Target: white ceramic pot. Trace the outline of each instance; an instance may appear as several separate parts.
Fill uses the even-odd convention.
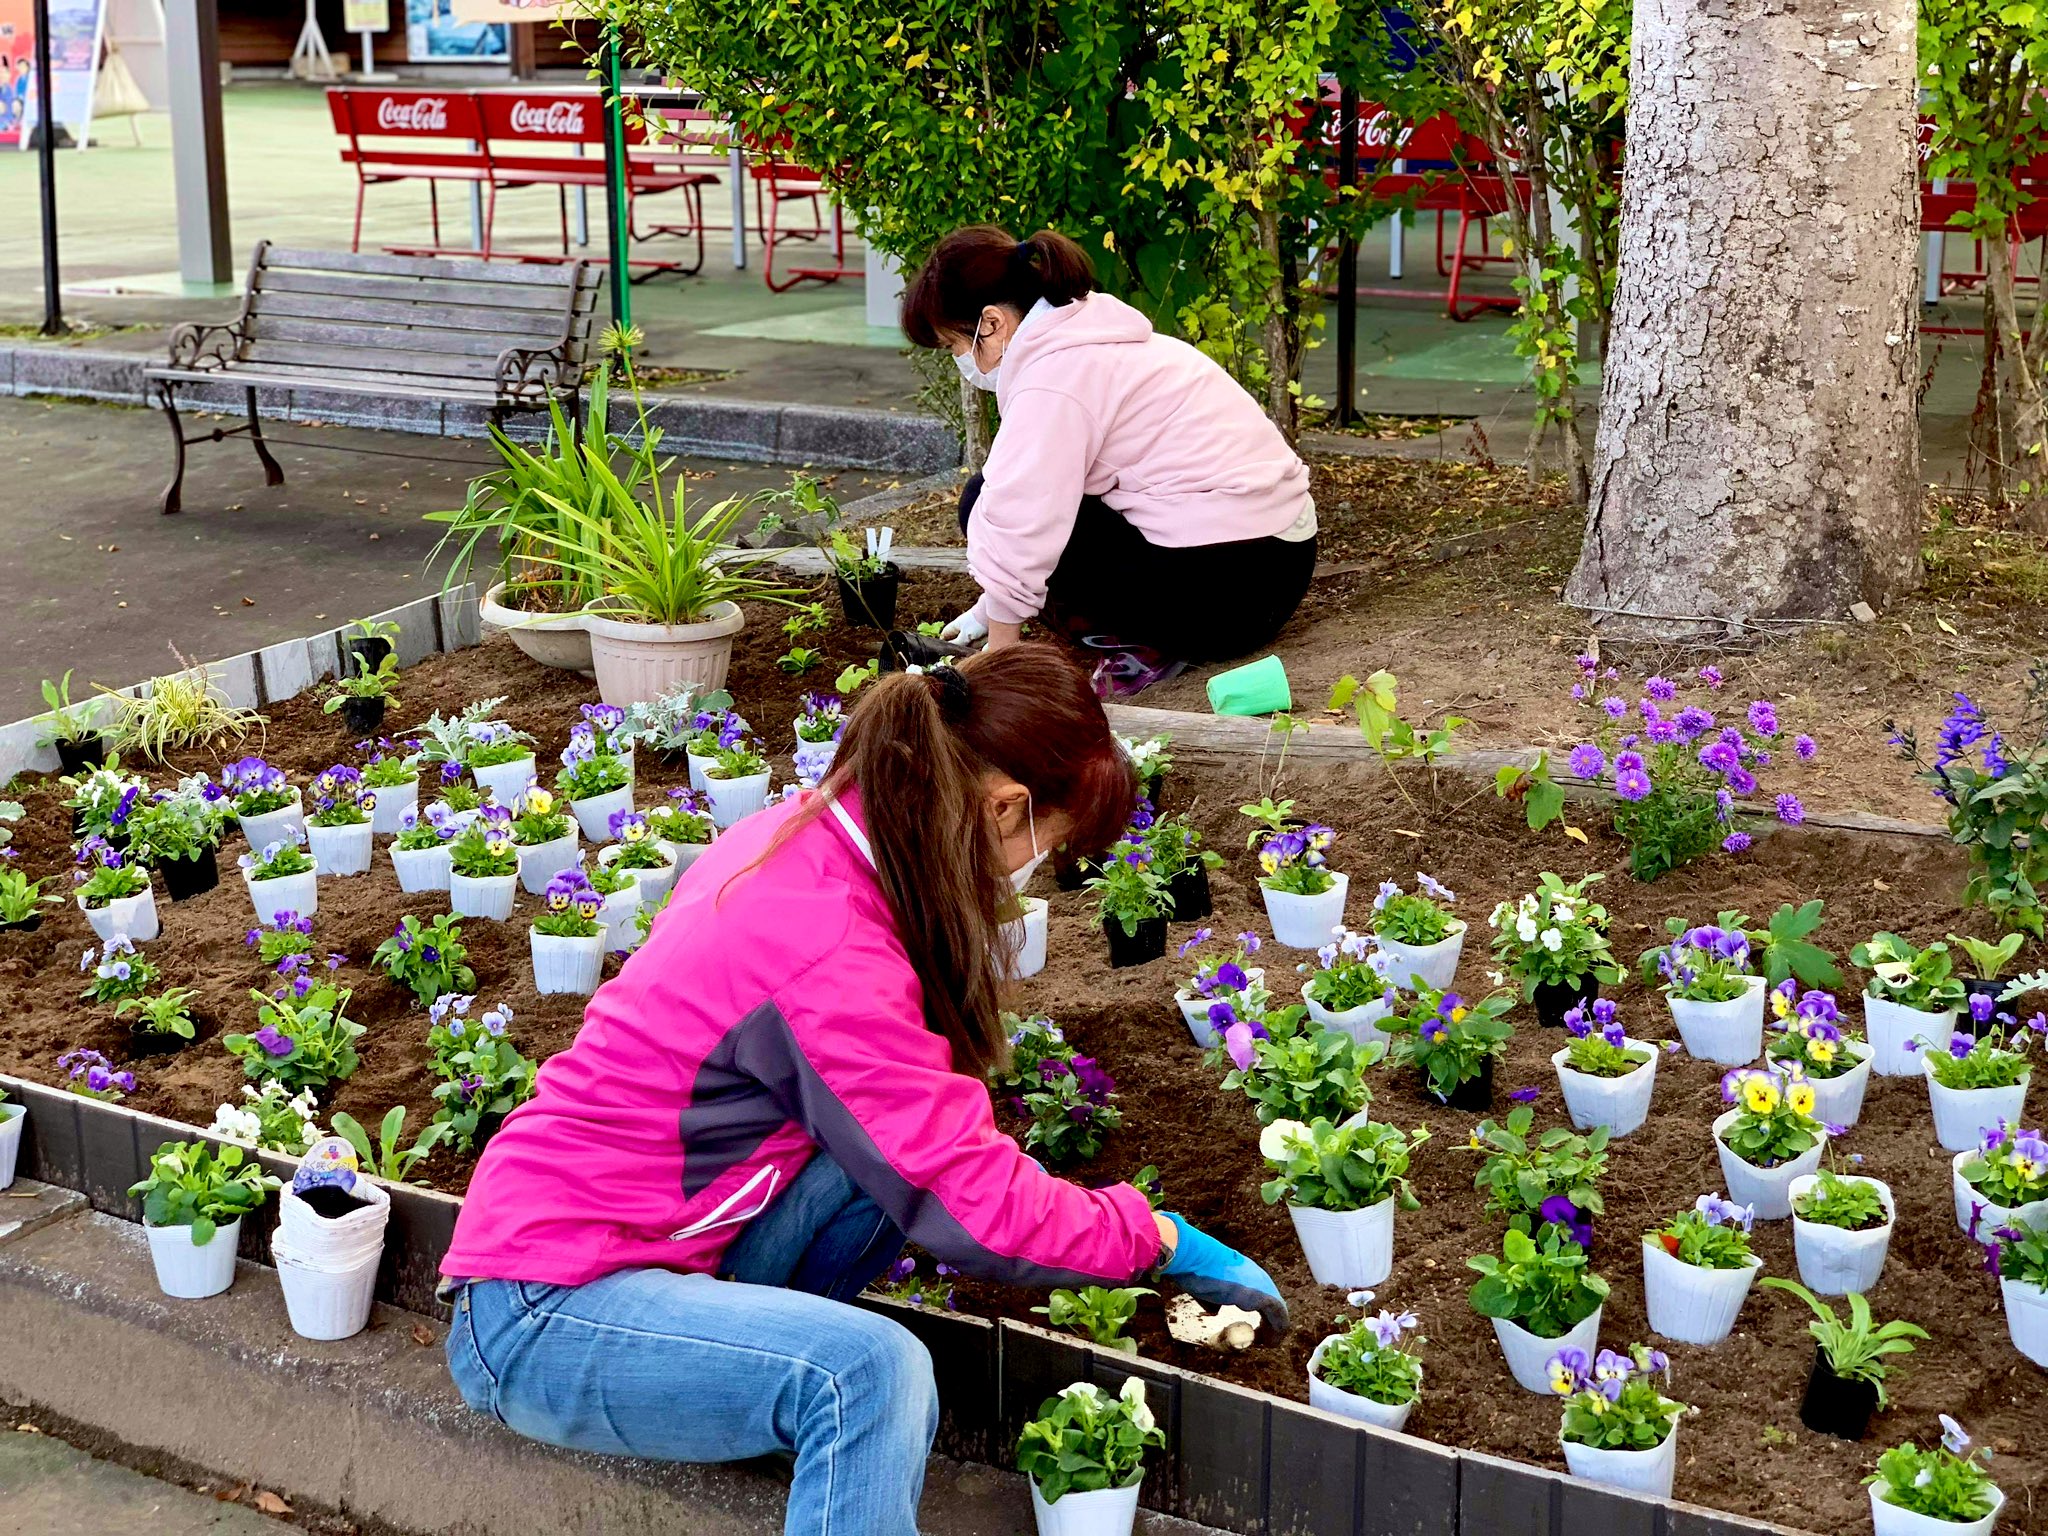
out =
[[[604,926],[600,936],[603,953],[633,952],[641,942],[637,921],[642,904],[637,888],[631,885],[607,896],[597,918]]]
[[[551,936],[530,930],[530,942],[536,989],[542,994],[589,995],[595,991],[601,976],[605,951],[604,933],[583,937]]]
[[[1667,1499],[1672,1493],[1678,1426],[1674,1423],[1661,1445],[1648,1450],[1598,1448],[1567,1441],[1561,1442],[1569,1473],[1580,1480]]]
[[[1937,1013],[1909,1008],[1887,999],[1864,996],[1865,1034],[1873,1050],[1873,1070],[1880,1075],[1918,1078],[1924,1069],[1920,1053],[1907,1047],[1921,1038],[1943,1046],[1953,1033],[1958,1011],[1953,1009]]]
[[[1951,1162],[1954,1203],[1958,1227],[1975,1241],[1989,1236],[1996,1228],[2016,1222],[2032,1226],[2048,1220],[2048,1197],[2009,1208],[1991,1201],[1964,1177],[1964,1169],[1979,1159],[1979,1153],[1972,1149],[1957,1153]]]
[[[240,1219],[216,1227],[213,1239],[203,1246],[193,1244],[191,1226],[144,1226],[159,1286],[165,1295],[179,1299],[202,1299],[222,1293],[230,1287],[234,1278]]]
[[[15,1178],[19,1148],[26,1117],[26,1106],[18,1103],[0,1103],[0,1191],[10,1187]]]
[[[302,916],[312,916],[317,909],[317,871],[309,870],[300,873],[253,880],[245,870],[243,875],[258,925],[269,925],[278,912],[289,911]]]
[[[1669,997],[1667,1001],[1684,1047],[1693,1058],[1731,1067],[1750,1064],[1762,1054],[1764,1009],[1767,983],[1764,977],[1750,977],[1744,996],[1727,1001],[1705,1002]]]
[[[513,808],[524,794],[528,786],[536,781],[536,758],[530,751],[519,758],[484,767],[473,767],[468,770],[479,789],[487,792],[495,803],[508,809]]]
[[[80,897],[78,903],[93,931],[103,943],[122,933],[138,944],[156,939],[161,932],[153,885],[135,895],[110,901],[98,908],[87,908]]]
[[[1378,938],[1380,953],[1385,956],[1384,975],[1395,985],[1403,990],[1414,991],[1416,978],[1430,988],[1441,991],[1449,988],[1455,977],[1467,931],[1464,920],[1453,920],[1451,929],[1443,940],[1431,945],[1412,945],[1382,937]]]
[[[569,832],[542,843],[517,846],[518,882],[529,895],[541,895],[555,875],[580,863],[580,846],[576,827],[572,827]]]
[[[1749,1263],[1738,1269],[1713,1269],[1684,1263],[1655,1241],[1646,1238],[1642,1244],[1645,1294],[1649,1326],[1656,1333],[1681,1342],[1704,1345],[1717,1344],[1729,1334],[1763,1260],[1752,1254]]]
[[[1379,1021],[1389,1016],[1391,1010],[1382,998],[1356,1007],[1336,1012],[1329,1010],[1309,995],[1308,987],[1313,983],[1304,983],[1302,997],[1311,1020],[1322,1027],[1344,1033],[1362,1044],[1376,1041],[1385,1044],[1391,1044],[1391,1036],[1379,1027]]]
[[[497,921],[510,919],[518,886],[518,875],[473,877],[450,871],[450,908],[455,915]]]
[[[1312,1352],[1307,1367],[1309,1399],[1311,1406],[1351,1419],[1398,1432],[1402,1430],[1415,1405],[1414,1400],[1396,1405],[1386,1404],[1332,1385],[1319,1377],[1318,1368],[1326,1352],[1343,1335],[1331,1335],[1320,1341]]]
[[[1348,892],[1348,874],[1333,872],[1333,883],[1328,890],[1313,896],[1296,895],[1261,887],[1275,942],[1285,947],[1315,950],[1332,941],[1336,929],[1342,925]]]
[[[1036,975],[1044,969],[1047,960],[1049,937],[1049,906],[1042,898],[1021,897],[1022,916],[1005,925],[1005,931],[1011,938],[1015,957],[1008,976],[1012,980],[1022,980]]]
[[[1722,1131],[1732,1123],[1740,1111],[1731,1109],[1713,1120],[1712,1131],[1730,1201],[1752,1206],[1757,1219],[1784,1219],[1791,1214],[1789,1187],[1792,1179],[1815,1172],[1821,1162],[1827,1139],[1823,1132],[1812,1149],[1773,1168],[1760,1168],[1735,1155],[1721,1140]]]
[[[1897,1209],[1889,1187],[1881,1181],[1863,1176],[1848,1176],[1846,1181],[1871,1186],[1877,1191],[1885,1208],[1885,1221],[1878,1227],[1854,1231],[1801,1219],[1796,1203],[1817,1183],[1817,1176],[1807,1175],[1794,1179],[1787,1190],[1794,1203],[1793,1225],[1795,1256],[1801,1281],[1817,1294],[1830,1296],[1869,1291],[1876,1285],[1886,1259]]]
[[[1873,1536],[1989,1536],[2007,1500],[2003,1491],[1993,1487],[1993,1509],[1979,1520],[1968,1522],[1944,1521],[1903,1509],[1882,1500],[1883,1483],[1872,1483],[1868,1489],[1872,1512]]]
[[[1031,1498],[1038,1536],[1128,1536],[1135,1524],[1139,1493],[1139,1486],[1083,1492],[1069,1492],[1053,1504],[1046,1504],[1034,1480],[1031,1485]]]
[[[294,840],[294,836],[306,831],[300,791],[293,789],[291,804],[280,809],[251,816],[237,816],[238,823],[251,852],[258,853],[269,843]]]
[[[387,848],[402,893],[416,893],[448,890],[450,880],[450,853],[447,845],[443,843],[436,846],[420,849],[401,849],[395,846]]]
[[[721,829],[729,828],[745,817],[762,809],[766,803],[772,775],[770,771],[765,771],[741,778],[709,778],[704,790],[709,800],[709,812],[715,825]]]
[[[2009,1334],[2016,1350],[2035,1364],[2048,1369],[2048,1289],[2022,1281],[2001,1278],[2001,1288]]]
[[[406,817],[417,813],[419,784],[416,777],[401,784],[374,787],[375,802],[372,813],[371,827],[375,836],[390,837],[401,831]]]
[[[1869,1045],[1846,1041],[1842,1048],[1857,1059],[1857,1064],[1847,1072],[1831,1078],[1807,1077],[1807,1081],[1815,1093],[1815,1117],[1824,1123],[1853,1127],[1859,1118],[1872,1070],[1874,1051]]]
[[[1653,1096],[1659,1051],[1656,1045],[1624,1036],[1626,1048],[1647,1050],[1649,1059],[1619,1078],[1605,1078],[1576,1071],[1568,1065],[1569,1049],[1556,1051],[1551,1058],[1573,1126],[1583,1132],[1605,1125],[1613,1137],[1624,1136],[1645,1124]]]
[[[1931,1055],[1922,1064],[1929,1091],[1937,1143],[1951,1152],[1977,1149],[1984,1131],[1994,1129],[2002,1122],[2019,1123],[2031,1075],[2030,1071],[2011,1087],[1964,1089],[1947,1088],[1935,1080]]]
[[[621,788],[581,800],[571,800],[568,805],[585,838],[593,844],[603,844],[611,842],[610,818],[614,813],[633,810],[633,788],[630,782]]]
[[[621,707],[651,701],[690,685],[698,697],[724,688],[734,639],[745,626],[745,617],[736,603],[720,602],[702,623],[674,625],[645,624],[591,614],[584,619],[591,643],[593,669],[603,702]]]
[[[1332,1211],[1289,1204],[1288,1210],[1315,1281],[1320,1285],[1354,1288],[1379,1286],[1390,1276],[1392,1266],[1395,1200],[1391,1195],[1372,1206],[1353,1211]]]
[[[381,1260],[381,1245],[379,1251],[343,1270],[331,1270],[297,1263],[285,1252],[272,1251],[292,1330],[303,1337],[316,1340],[336,1340],[350,1337],[364,1330],[372,1309],[376,1279]]]
[[[373,849],[373,822],[366,821],[357,824],[328,827],[309,825],[307,829],[308,851],[315,860],[316,874],[329,877],[359,875],[369,871]]]
[[[591,644],[581,613],[562,615],[528,612],[503,605],[505,582],[493,584],[479,601],[479,616],[484,627],[505,631],[519,650],[540,665],[579,673],[588,677],[592,672]]]
[[[676,862],[671,854],[663,865],[653,868],[633,867],[626,871],[634,879],[637,902],[649,906],[657,906],[674,884],[677,873]],[[622,845],[614,844],[598,851],[599,864],[608,867],[617,862]]]
[[[1561,1337],[1544,1338],[1507,1319],[1493,1319],[1493,1326],[1503,1354],[1515,1381],[1526,1390],[1546,1396],[1553,1396],[1548,1376],[1548,1364],[1552,1357],[1569,1346],[1584,1350],[1590,1360],[1597,1351],[1600,1319],[1603,1308],[1597,1308]]]

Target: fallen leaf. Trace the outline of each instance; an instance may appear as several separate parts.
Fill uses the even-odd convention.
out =
[[[255,606],[255,600],[244,596],[241,600],[241,605],[245,607],[251,607]]]
[[[381,536],[379,533],[373,531],[368,537],[370,541],[378,541]]]
[[[294,1512],[291,1505],[280,1496],[267,1490],[255,1492],[253,1500],[254,1507],[260,1511],[272,1515],[288,1515]]]
[[[412,1326],[411,1333],[414,1342],[421,1347],[429,1347],[437,1341],[433,1329],[424,1323],[416,1323]]]
[[[1563,829],[1566,835],[1582,844],[1589,844],[1589,838],[1585,831],[1578,827],[1569,825],[1565,825]]]
[[[41,1435],[45,1432],[38,1426],[30,1422],[23,1422],[15,1426],[18,1433],[34,1435]]]
[[[250,1485],[243,1483],[230,1488],[217,1491],[214,1495],[217,1501],[226,1502],[240,1502],[250,1491]]]
[[[1936,621],[1937,627],[1943,632],[1953,636],[1958,634],[1956,628],[1945,619],[1937,616]]]
[[[1892,889],[1889,884],[1881,879],[1873,878],[1872,885],[1874,889],[1880,892],[1888,892]]]
[[[1405,836],[1414,839],[1419,840],[1424,836],[1419,832],[1407,829],[1393,828],[1392,831],[1399,835]]]

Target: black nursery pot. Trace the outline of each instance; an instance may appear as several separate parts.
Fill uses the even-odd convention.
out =
[[[1089,874],[1089,868],[1086,862],[1068,853],[1064,847],[1055,854],[1053,862],[1056,888],[1062,891],[1076,891],[1082,889]]]
[[[1577,988],[1564,984],[1539,983],[1534,990],[1533,1001],[1539,1024],[1549,1028],[1563,1028],[1565,1014],[1576,1005],[1589,1005],[1599,995],[1599,980],[1589,975],[1583,979]]]
[[[1207,866],[1198,860],[1175,876],[1169,885],[1167,894],[1171,903],[1169,918],[1175,922],[1189,922],[1209,917],[1213,909]]]
[[[55,747],[60,763],[60,771],[68,776],[78,774],[87,769],[104,765],[107,752],[107,742],[104,735],[95,734],[76,741],[57,740]]]
[[[326,1220],[334,1220],[349,1215],[369,1202],[353,1194],[331,1185],[322,1185],[306,1191],[298,1197],[318,1216]]]
[[[1878,1393],[1875,1384],[1839,1376],[1829,1363],[1823,1351],[1816,1345],[1813,1363],[1799,1412],[1802,1421],[1809,1429],[1850,1441],[1859,1441],[1867,1434],[1870,1420],[1877,1407]]]
[[[171,901],[182,901],[214,889],[220,880],[216,849],[209,847],[200,850],[189,859],[166,859],[155,866],[162,876]]]
[[[844,620],[850,627],[889,630],[894,629],[902,572],[892,561],[876,576],[855,580],[835,575],[835,582]]]
[[[1102,926],[1109,943],[1111,969],[1144,964],[1162,957],[1165,953],[1167,934],[1167,920],[1165,916],[1139,920],[1135,933],[1127,934],[1119,921],[1105,918]]]
[[[358,736],[374,733],[382,723],[385,716],[387,700],[382,697],[345,697],[340,712],[344,724],[351,733]]]
[[[20,920],[5,922],[0,922],[0,933],[8,932],[33,933],[39,929],[43,921],[43,913],[37,911]]]
[[[129,1049],[131,1056],[138,1057],[158,1056],[173,1053],[192,1043],[175,1033],[137,1029],[132,1033]]]
[[[353,660],[355,675],[367,675],[376,671],[385,659],[394,653],[391,641],[382,637],[366,638],[360,637],[346,641],[346,651]]]
[[[1998,1011],[1997,1004],[1998,995],[2009,984],[2004,980],[1965,979],[1963,985],[1965,996],[1964,1005],[1959,1013],[1956,1029],[1979,1039],[1995,1024]],[[1994,1006],[1990,1015],[1981,1024],[1976,1020],[1968,1005],[1969,999],[1978,996],[1985,996],[1991,999]]]
[[[488,1113],[481,1116],[473,1136],[473,1150],[479,1155],[502,1127],[506,1118],[503,1113]]]
[[[1488,1057],[1483,1060],[1479,1073],[1461,1083],[1446,1097],[1440,1101],[1445,1107],[1467,1111],[1486,1111],[1492,1107],[1494,1058]]]

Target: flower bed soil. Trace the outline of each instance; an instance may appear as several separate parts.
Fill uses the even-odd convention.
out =
[[[1992,1470],[2012,1501],[2004,1529],[2040,1529],[2030,1493],[2048,1474],[2048,1455],[2033,1441],[2048,1389],[2006,1338],[1997,1285],[1953,1223],[1947,1156],[1934,1151],[1926,1090],[1919,1081],[1877,1079],[1846,1147],[1895,1190],[1901,1218],[1874,1307],[1926,1326],[1933,1338],[1893,1370],[1893,1404],[1863,1445],[1823,1439],[1800,1426],[1796,1411],[1812,1355],[1805,1308],[1789,1297],[1753,1291],[1732,1338],[1711,1349],[1669,1344],[1676,1395],[1701,1410],[1682,1429],[1676,1496],[1816,1533],[1864,1529],[1868,1508],[1861,1483],[1883,1443],[1936,1437],[1935,1413],[1950,1412],[1999,1454]],[[1782,902],[1824,896],[1829,916],[1819,938],[1838,953],[1879,927],[1925,942],[1948,930],[1987,932],[1982,914],[1958,910],[1963,863],[1939,841],[1778,829],[1744,860],[1716,857],[1646,888],[1626,876],[1624,849],[1589,816],[1590,846],[1528,832],[1481,786],[1446,777],[1432,802],[1425,779],[1408,780],[1419,809],[1366,767],[1289,767],[1282,791],[1341,832],[1334,863],[1353,874],[1355,922],[1377,880],[1425,869],[1452,885],[1473,928],[1459,982],[1468,993],[1484,990],[1484,915],[1551,867],[1569,876],[1596,868],[1625,960],[1663,935],[1663,918],[1739,906],[1760,920]],[[1112,973],[1084,893],[1057,893],[1044,876],[1033,889],[1051,900],[1050,966],[1019,989],[1019,1009],[1048,1014],[1118,1078],[1125,1125],[1077,1178],[1109,1180],[1158,1164],[1170,1206],[1265,1262],[1289,1298],[1296,1325],[1286,1340],[1228,1359],[1172,1343],[1157,1299],[1144,1302],[1134,1331],[1145,1355],[1301,1400],[1307,1353],[1346,1309],[1343,1294],[1313,1285],[1284,1209],[1261,1204],[1256,1122],[1245,1099],[1220,1093],[1172,1004],[1176,959]],[[78,1000],[77,959],[92,937],[75,907],[54,912],[35,935],[0,934],[0,1069],[52,1082],[61,1050],[90,1045],[136,1071],[135,1107],[203,1124],[243,1081],[215,1037],[247,1021],[247,989],[266,980],[243,936],[251,920],[228,840],[228,877],[216,892],[164,909],[165,937],[147,947],[171,984],[195,987],[202,1038],[175,1054],[132,1058],[126,1029]],[[1557,1467],[1557,1405],[1511,1385],[1486,1322],[1468,1310],[1466,1257],[1498,1248],[1498,1227],[1470,1185],[1478,1157],[1464,1148],[1475,1117],[1433,1106],[1404,1073],[1374,1073],[1376,1117],[1433,1130],[1414,1171],[1423,1210],[1397,1218],[1394,1275],[1375,1302],[1421,1313],[1427,1388],[1408,1430],[1425,1438]],[[1707,1125],[1720,1109],[1719,1068],[1665,1056],[1650,1123],[1615,1146],[1593,1258],[1613,1286],[1602,1342],[1647,1341],[1638,1252],[1640,1233],[1722,1182]],[[381,851],[369,876],[322,882],[315,941],[348,954],[364,1064],[327,1104],[368,1120],[398,1102],[417,1126],[432,1112],[421,1011],[363,962],[401,912],[439,912],[438,899],[402,897]],[[592,686],[529,664],[504,640],[409,669],[400,722],[498,692],[550,761]],[[1228,862],[1213,878],[1217,932],[1266,928],[1235,807],[1261,792],[1249,758],[1178,762],[1164,798],[1189,812]],[[534,901],[522,895],[513,922],[464,924],[481,998],[513,1004],[517,1045],[540,1060],[570,1044],[581,1018],[578,1000],[533,994],[524,932]],[[806,679],[773,668],[785,643],[770,613],[743,635],[730,685],[788,774],[788,723],[797,696],[873,646],[838,628],[811,639],[830,660]],[[307,697],[274,709],[263,752],[298,778],[345,754],[344,732]],[[1523,1009],[1496,1087],[1496,1114],[1514,1087],[1539,1086],[1538,1126],[1564,1122],[1548,1055],[1563,1042]],[[17,844],[32,875],[68,865],[66,822],[48,786],[31,782]],[[958,580],[919,578],[904,585],[905,621],[951,614],[967,594]],[[1662,1040],[1674,1034],[1662,999],[1632,983],[1616,991],[1632,1034]],[[1042,1296],[971,1282],[958,1291],[963,1308],[1027,1319]],[[1758,1224],[1766,1274],[1795,1275],[1789,1222]],[[425,1167],[436,1187],[460,1192],[472,1164],[441,1151]],[[638,765],[642,804],[685,775],[648,756]],[[1269,949],[1268,972],[1284,984],[1288,957]]]

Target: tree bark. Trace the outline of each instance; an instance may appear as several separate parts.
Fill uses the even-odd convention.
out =
[[[1617,291],[1584,543],[1566,598],[1595,612],[1603,634],[1668,640],[1730,633],[1757,619],[1840,617],[1859,599],[1879,607],[1918,581],[1919,454],[1917,408],[1915,17],[1911,0],[1877,0],[1858,10],[1787,0],[1636,0]]]
[[[2048,385],[2044,385],[2043,360],[2048,358],[2048,323],[2037,313],[2031,340],[2022,326],[2013,285],[2013,252],[2005,229],[1984,236],[1984,259],[1987,275],[1987,304],[1998,333],[1998,347],[2008,386],[2003,402],[2010,414],[2010,431],[2001,434],[2001,448],[2009,449],[2015,462],[2003,463],[2002,495],[2011,495],[2019,507],[2023,523],[2036,532],[2048,530]],[[2002,425],[2007,411],[2000,411]]]

